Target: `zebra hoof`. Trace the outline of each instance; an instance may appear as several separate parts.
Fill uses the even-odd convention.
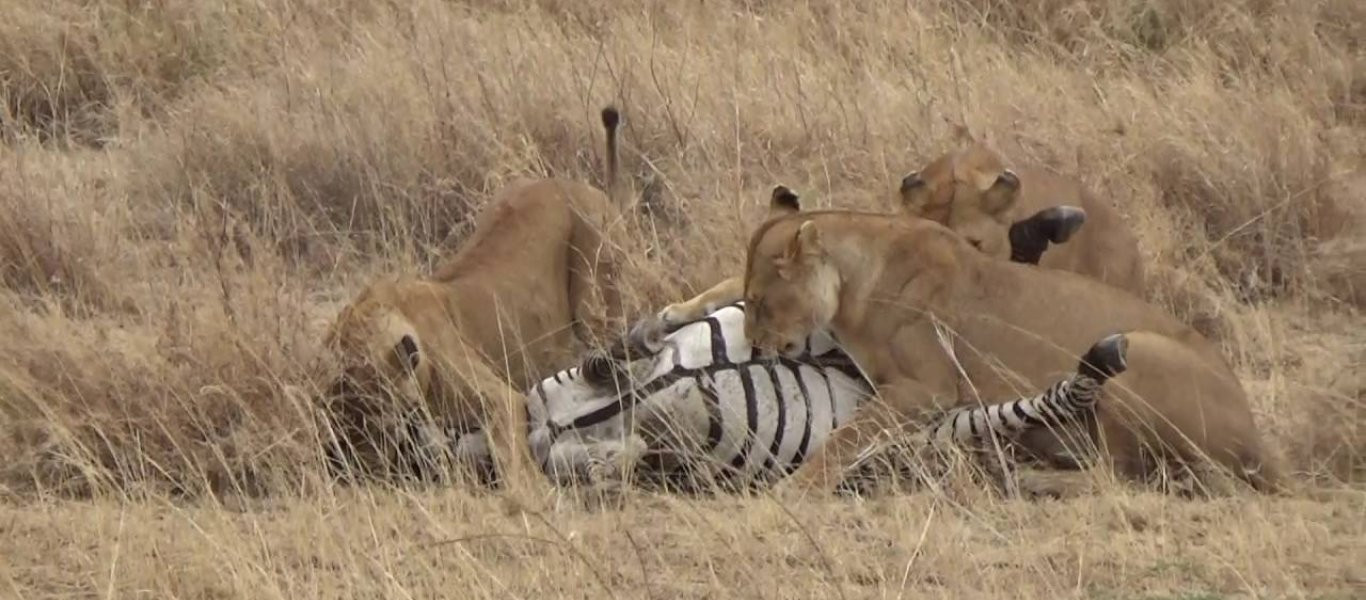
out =
[[[1046,238],[1054,244],[1061,244],[1067,242],[1084,224],[1087,216],[1085,210],[1080,207],[1065,205],[1047,208],[1034,215],[1040,220],[1039,224]]]
[[[1128,339],[1123,333],[1116,333],[1105,337],[1094,344],[1082,358],[1077,371],[1098,381],[1103,382],[1124,372],[1127,368],[1126,358],[1128,347]]]
[[[658,315],[652,316],[640,319],[631,327],[627,335],[627,341],[631,349],[648,353],[656,352],[662,347],[666,330],[669,324],[666,319]]]

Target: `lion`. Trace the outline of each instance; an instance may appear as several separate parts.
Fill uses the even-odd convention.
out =
[[[1040,266],[1079,273],[1140,296],[1144,293],[1145,277],[1136,235],[1113,207],[1095,197],[1078,181],[1041,167],[1024,165],[1009,169],[1000,154],[984,143],[974,140],[963,149],[941,155],[922,169],[905,176],[900,185],[900,207],[905,214],[937,222],[957,232],[981,252],[1000,258],[1009,257],[1014,239],[1025,232],[1014,227],[1016,223],[1044,209],[1060,205],[1078,207],[1085,213],[1087,223],[1070,242],[1044,256],[1039,262]]]
[[[1065,244],[1082,226],[1087,218],[1084,210],[1076,206],[1059,205],[1046,207],[1012,224],[1008,246],[1010,260],[1027,264],[1038,264],[1051,245]],[[658,312],[654,320],[637,322],[642,327],[631,334],[638,339],[657,335],[656,329],[693,321],[719,308],[733,303],[741,298],[742,278],[736,275],[720,282],[690,299],[668,305]],[[800,212],[800,197],[787,186],[777,185],[772,191],[766,219]]]
[[[1093,437],[1103,458],[1121,478],[1144,479],[1166,463],[1196,467],[1222,467],[1263,492],[1278,489],[1282,478],[1277,458],[1263,441],[1242,386],[1218,349],[1198,332],[1131,293],[1070,271],[1034,268],[995,259],[943,225],[923,218],[831,210],[778,216],[763,223],[750,238],[742,287],[747,310],[746,336],[766,353],[792,354],[813,331],[829,330],[875,385],[881,402],[867,404],[784,484],[797,490],[830,489],[870,437],[904,417],[913,421],[945,408],[1047,384],[1050,378],[1077,363],[1074,351],[1116,331],[1129,338],[1128,371],[1112,380],[1094,415]]]
[[[360,464],[380,462],[386,449],[373,440],[376,428],[385,426],[386,412],[425,411],[445,430],[484,429],[489,435],[494,464],[509,494],[547,493],[550,487],[532,459],[528,446],[524,390],[539,380],[541,374],[573,359],[575,337],[586,346],[591,328],[586,325],[587,307],[594,292],[601,292],[607,313],[601,328],[625,323],[618,283],[617,252],[608,242],[607,231],[629,213],[628,200],[575,181],[549,178],[519,181],[502,190],[477,220],[476,229],[455,255],[439,265],[429,277],[389,276],[372,283],[341,311],[326,336],[326,345],[339,357],[342,371],[326,394],[328,406],[341,424],[343,443]],[[610,105],[601,112],[606,136],[608,190],[618,190],[616,132],[620,114]]]

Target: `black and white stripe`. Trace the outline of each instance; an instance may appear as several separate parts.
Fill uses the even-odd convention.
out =
[[[932,443],[951,442],[966,442],[981,438],[989,431],[1008,437],[1036,427],[1059,427],[1095,408],[1101,394],[1104,381],[1088,374],[1078,373],[1056,382],[1038,395],[986,406],[953,409],[936,422],[925,435],[925,440]]]
[[[780,476],[796,468],[836,428],[846,422],[871,390],[853,362],[826,336],[813,336],[803,355],[792,359],[759,358],[743,334],[744,312],[742,302],[720,308],[701,319],[669,330],[657,349],[624,365],[631,378],[616,385],[588,382],[578,366],[538,383],[528,398],[533,427],[532,446],[551,475],[582,474],[587,444],[616,443],[646,448],[646,462],[679,466],[694,474],[707,470],[712,477],[733,481]]]

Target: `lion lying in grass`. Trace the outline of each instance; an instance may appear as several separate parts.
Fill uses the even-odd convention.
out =
[[[1005,243],[1011,261],[1027,264],[1039,264],[1045,255],[1051,255],[1059,250],[1048,251],[1051,246],[1065,244],[1082,226],[1086,218],[1085,212],[1075,207],[1059,205],[1046,207],[1013,223],[1011,227],[1012,237]],[[639,339],[655,335],[658,329],[693,321],[718,308],[736,302],[741,298],[742,277],[736,276],[724,280],[690,299],[668,305],[657,314],[655,321],[641,321],[642,328],[632,334]],[[786,186],[778,185],[772,192],[766,219],[800,212],[800,198]]]
[[[780,216],[761,224],[750,240],[743,286],[747,312],[746,335],[759,347],[785,354],[797,352],[811,332],[829,328],[875,384],[882,402],[867,404],[789,479],[783,487],[831,489],[862,447],[884,427],[901,427],[900,418],[918,419],[945,408],[1047,384],[1052,377],[1076,364],[1075,351],[1113,332],[1124,332],[1129,341],[1128,371],[1111,382],[1096,411],[1094,436],[1104,459],[1123,477],[1146,478],[1165,460],[1196,466],[1219,465],[1263,491],[1277,488],[1282,478],[1278,464],[1261,438],[1240,383],[1216,347],[1186,325],[1127,292],[1069,272],[1023,266],[989,257],[943,225],[919,218],[843,211],[818,211]]]

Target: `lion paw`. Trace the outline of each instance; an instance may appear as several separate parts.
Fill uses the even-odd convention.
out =
[[[685,320],[687,312],[683,303],[675,303],[667,306],[661,310],[656,314],[656,318],[666,325],[670,325],[679,323]]]

